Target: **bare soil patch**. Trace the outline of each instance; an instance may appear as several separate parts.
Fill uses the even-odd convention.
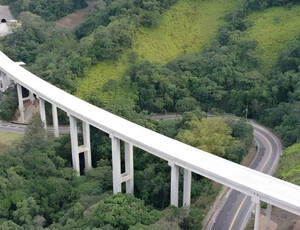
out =
[[[271,216],[271,220],[270,224],[269,229],[265,229],[264,227],[265,215],[266,210],[264,208],[260,217],[260,230],[300,230],[300,217],[294,214],[281,209],[273,206],[272,209]],[[249,222],[245,230],[249,230],[254,228],[254,219],[252,218]]]
[[[276,230],[300,230],[300,217],[296,215],[281,209],[277,208],[278,207],[273,207],[272,210],[272,214],[271,218],[277,225],[277,226]]]
[[[59,28],[73,29],[74,28],[78,25],[79,25],[83,22],[84,16],[89,10],[88,6],[87,8],[82,9],[77,11],[74,13],[68,15],[64,17],[56,22],[56,27]]]

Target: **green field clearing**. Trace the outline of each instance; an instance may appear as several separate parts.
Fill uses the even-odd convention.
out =
[[[79,84],[77,89],[76,96],[77,96],[83,99],[87,99],[88,95],[92,92],[101,99],[104,103],[109,103],[112,97],[112,92],[101,92],[101,89],[106,82],[111,79],[114,80],[118,80],[125,73],[126,67],[128,63],[125,53],[119,60],[115,61],[105,61],[101,62],[97,65],[92,67],[85,73],[85,77]],[[124,93],[119,91],[115,92],[117,95]]]
[[[6,151],[9,146],[10,145],[15,141],[19,139],[24,135],[20,134],[17,134],[13,133],[1,132],[0,130],[0,153],[2,153]]]
[[[295,39],[299,35],[300,27],[300,6],[294,6],[290,9],[282,7],[274,7],[266,10],[262,12],[253,13],[246,19],[253,22],[253,26],[248,30],[248,34],[250,38],[255,39],[258,43],[258,51],[263,60],[263,64],[262,68],[269,68],[273,66],[276,62],[279,53],[287,44]]]
[[[181,0],[168,11],[164,16],[157,29],[139,28],[135,33],[135,37],[133,46],[133,50],[140,56],[152,62],[165,63],[175,58],[180,54],[185,52],[189,53],[201,50],[204,46],[212,41],[216,37],[219,27],[225,23],[224,18],[225,13],[234,7],[237,1],[235,0],[217,0],[207,1]]]
[[[140,57],[152,62],[156,62],[164,64],[181,54],[186,52],[190,53],[200,51],[207,44],[208,44],[216,37],[219,27],[225,23],[224,16],[228,11],[234,8],[238,0],[216,0],[206,1],[184,0],[180,0],[165,13],[158,27],[154,29],[139,28],[135,33],[133,39],[133,48],[127,52],[133,51],[137,53]],[[92,92],[98,94],[103,102],[107,103],[112,99],[112,95],[108,93],[101,93],[100,90],[105,83],[110,79],[120,79],[124,73],[128,65],[127,57],[125,53],[118,61],[101,62],[86,72],[85,77],[79,84],[76,96],[85,99]],[[118,92],[116,96],[119,94],[124,94],[124,92]]]

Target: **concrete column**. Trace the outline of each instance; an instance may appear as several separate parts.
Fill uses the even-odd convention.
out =
[[[179,178],[179,166],[175,165],[172,161],[171,164],[169,161],[169,165],[171,166],[171,199],[170,204],[176,206],[174,207],[178,207],[178,196]]]
[[[133,151],[133,145],[130,143],[125,142],[125,172],[129,177],[129,178],[126,182],[126,193],[129,194],[134,194],[134,174]]]
[[[112,161],[113,179],[113,193],[116,194],[121,192],[121,164],[120,145],[120,139],[116,138],[115,136],[111,135],[112,147]]]
[[[186,169],[184,169],[184,177],[183,184],[184,182],[183,187],[184,185],[183,190],[183,206],[189,207],[191,202],[191,171]]]
[[[259,230],[260,220],[260,212],[261,214],[260,202],[259,198],[256,194],[253,198],[252,196],[252,201],[256,204],[255,206],[256,208],[255,213],[255,217],[254,230]]]
[[[272,205],[270,204],[268,204],[267,207],[266,215],[265,224],[264,226],[266,230],[270,229],[269,228],[271,217]]]
[[[17,83],[16,86],[17,84],[17,92],[18,96],[19,108],[21,120],[22,123],[26,122],[25,121],[25,114],[23,102],[22,90],[22,86],[21,85]]]
[[[33,104],[35,99],[33,93],[34,92],[29,91],[29,98],[31,103]]]
[[[83,143],[85,147],[84,155],[85,163],[85,172],[89,171],[92,167],[91,153],[90,138],[90,128],[89,124],[83,121],[82,123],[83,131]]]
[[[59,132],[58,119],[57,110],[57,106],[53,104],[52,105],[52,113],[53,121],[54,135],[56,138],[59,137]]]
[[[41,119],[44,124],[44,127],[47,128],[46,123],[46,118],[45,107],[45,103],[44,99],[40,98],[39,99],[40,115]]]
[[[79,155],[78,150],[78,137],[77,124],[77,120],[74,116],[70,115],[69,120],[70,118],[70,129],[71,143],[72,157],[72,161],[73,167],[77,172],[78,175],[80,175]]]

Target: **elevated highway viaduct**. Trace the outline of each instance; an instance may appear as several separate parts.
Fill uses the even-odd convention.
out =
[[[89,129],[91,125],[109,134],[112,146],[113,190],[115,194],[121,192],[121,184],[126,182],[126,193],[134,193],[133,180],[133,146],[140,148],[166,161],[171,168],[171,194],[170,201],[171,205],[178,206],[179,172],[179,168],[184,168],[183,197],[183,205],[190,206],[191,182],[191,172],[196,173],[229,187],[249,196],[255,204],[255,229],[258,229],[259,224],[260,204],[262,201],[296,214],[300,216],[300,187],[296,185],[283,181],[266,174],[240,165],[172,139],[138,125],[90,104],[52,85],[36,76],[12,61],[4,54],[0,51],[0,71],[7,77],[13,80],[17,86],[19,98],[19,107],[22,113],[23,106],[22,87],[26,88],[39,99],[40,111],[41,120],[46,124],[45,105],[45,100],[52,105],[53,124],[56,135],[58,134],[58,130],[57,107],[64,111],[69,115],[73,167],[79,174],[80,170],[79,157],[79,153],[84,153],[85,159],[85,170],[89,170],[91,166],[90,134]],[[125,172],[121,173],[121,158],[120,156],[121,142],[124,142],[125,150]],[[82,121],[83,145],[78,145],[77,120]]]

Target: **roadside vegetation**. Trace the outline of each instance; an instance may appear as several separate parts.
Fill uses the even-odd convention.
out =
[[[20,139],[23,135],[21,134],[9,133],[0,131],[0,154],[2,154],[6,152],[8,150],[9,146],[13,144],[16,140]]]
[[[206,112],[216,114],[232,113],[238,116],[257,119],[275,130],[286,147],[300,141],[300,136],[300,66],[300,34],[290,30],[299,21],[297,1],[281,0],[206,1],[158,0],[97,0],[89,1],[90,11],[81,25],[71,31],[56,29],[53,22],[48,22],[48,18],[42,14],[36,15],[34,9],[18,14],[23,25],[13,33],[0,40],[2,51],[16,61],[24,61],[28,69],[42,78],[59,87],[111,112],[143,126],[230,160],[239,163],[252,145],[253,133],[251,126],[242,121],[220,118],[206,119]],[[35,119],[23,139],[1,156],[1,178],[3,182],[0,191],[0,229],[73,229],[78,228],[91,229],[95,228],[108,229],[201,229],[203,216],[220,189],[199,175],[192,175],[192,205],[189,212],[179,208],[169,207],[170,191],[170,167],[163,161],[139,149],[135,148],[135,197],[126,195],[112,195],[111,166],[111,148],[110,137],[98,130],[91,128],[93,169],[78,178],[71,167],[70,138],[66,136],[54,141],[44,132],[41,122]],[[151,120],[150,113],[180,112],[182,119],[166,120]],[[271,37],[259,39],[268,31],[262,30],[269,25],[286,32],[282,35],[267,33]],[[269,44],[279,44],[278,49],[273,48],[271,53],[267,52]],[[273,23],[277,16],[282,24]],[[26,2],[15,0],[11,4],[22,3]],[[297,162],[293,170],[297,171]],[[282,17],[288,12],[290,16]],[[207,21],[214,22],[208,26]],[[60,18],[59,14],[52,18]],[[112,220],[111,216],[119,217]],[[130,209],[131,215],[126,211]]]
[[[288,181],[295,184],[300,185],[300,142],[291,146],[285,150],[283,156],[282,155],[280,162],[278,170],[277,168],[276,176],[281,179]]]

